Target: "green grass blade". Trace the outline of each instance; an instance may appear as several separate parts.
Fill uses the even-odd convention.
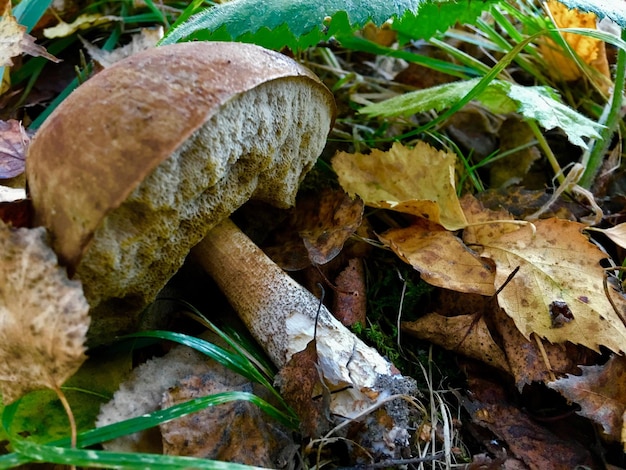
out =
[[[38,444],[25,440],[17,440],[13,444],[17,451],[32,461],[95,468],[140,469],[188,469],[192,468],[212,470],[247,470],[261,468],[246,465],[216,461],[199,458],[140,453],[124,453],[90,450],[76,449]]]
[[[20,24],[26,27],[26,32],[30,32],[39,21],[43,15],[52,3],[52,0],[23,0],[13,8],[13,13],[19,24]]]

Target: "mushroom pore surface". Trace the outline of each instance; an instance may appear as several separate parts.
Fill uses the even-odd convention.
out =
[[[92,309],[108,312],[106,316],[113,321],[112,309],[143,307],[154,298],[165,282],[179,269],[190,249],[215,225],[252,197],[280,207],[292,206],[299,183],[323,149],[323,141],[319,141],[319,127],[329,129],[331,122],[326,97],[314,90],[304,88],[297,82],[285,79],[263,84],[229,101],[175,152],[155,169],[130,195],[122,205],[113,211],[103,220],[76,271],[77,276],[83,283]],[[125,306],[120,305],[120,299],[124,299]]]

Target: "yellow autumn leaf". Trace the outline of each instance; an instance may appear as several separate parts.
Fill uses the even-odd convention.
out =
[[[490,296],[495,293],[494,282],[494,270],[489,261],[480,257],[460,241],[453,233],[440,228],[414,225],[406,228],[390,230],[379,236],[380,240],[389,247],[403,260],[420,272],[422,279],[432,285],[465,293],[472,293]]]
[[[485,231],[475,233],[477,242],[484,247],[481,255],[492,258],[496,264],[496,285],[502,285],[511,272],[519,266],[519,271],[498,295],[498,303],[514,321],[518,329],[528,339],[533,332],[553,343],[573,342],[597,351],[601,345],[615,352],[626,351],[626,327],[607,299],[604,288],[604,270],[599,262],[607,256],[599,248],[592,244],[582,232],[584,225],[576,222],[554,218],[535,221],[534,226],[528,225],[504,234]]]
[[[562,37],[584,63],[592,67],[605,77],[610,77],[608,62],[606,55],[605,45],[603,41],[585,35],[563,32]],[[548,69],[555,77],[567,81],[576,80],[584,74],[574,60],[564,54],[561,48],[549,39],[540,44],[540,50],[545,60],[549,65]],[[583,28],[596,29],[596,15],[592,13],[584,13],[576,9],[569,9],[563,4],[555,0],[548,0],[547,5],[557,27],[562,28]],[[603,87],[609,84],[607,80]]]
[[[2,261],[0,265],[0,389],[4,403],[9,404],[30,391],[42,388],[50,388],[57,391],[62,383],[75,373],[86,358],[84,344],[89,324],[88,305],[79,282],[68,279],[64,268],[58,267],[56,254],[47,246],[45,229],[12,229],[0,221],[0,254]]]
[[[44,29],[43,32],[44,36],[49,39],[69,36],[77,31],[86,29],[103,24],[110,23],[114,21],[121,21],[121,18],[113,16],[107,16],[99,14],[82,14],[71,23],[68,23],[61,21],[55,26]]]
[[[366,205],[411,214],[441,225],[449,230],[457,230],[465,227],[467,223],[456,194],[455,183],[455,170],[456,156],[451,153],[437,150],[424,142],[418,142],[414,148],[409,148],[395,142],[389,151],[374,150],[369,154],[338,152],[331,161],[343,189],[351,195],[358,194]]]

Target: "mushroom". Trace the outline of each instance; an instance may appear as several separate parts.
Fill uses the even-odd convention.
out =
[[[335,320],[318,299],[283,272],[226,217],[251,197],[282,207],[292,206],[300,182],[321,152],[335,116],[334,97],[313,73],[281,54],[248,44],[195,42],[165,46],[131,56],[95,75],[68,97],[46,121],[31,143],[27,159],[27,179],[37,224],[47,227],[59,258],[83,284],[97,331],[91,335],[116,333],[133,329],[139,312],[177,271],[194,245],[193,254],[217,282],[259,342],[280,368],[312,339],[318,311],[317,346],[321,374],[327,382],[342,390],[331,397],[331,412],[353,418],[369,406],[380,404],[392,393],[415,394],[415,382],[397,373],[391,364]],[[407,409],[381,424],[377,438],[369,437],[370,443],[395,454],[408,443]]]
[[[249,44],[196,42],[156,48],[129,57],[100,72],[73,92],[40,127],[28,150],[27,181],[34,208],[35,224],[48,227],[54,250],[73,276],[82,281],[93,319],[90,337],[102,339],[132,330],[142,309],[148,304],[182,264],[189,251],[215,225],[252,197],[283,208],[292,205],[300,182],[322,150],[335,114],[334,97],[314,74],[286,56]]]

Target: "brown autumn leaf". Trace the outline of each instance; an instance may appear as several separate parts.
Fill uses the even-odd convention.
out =
[[[603,41],[585,35],[563,32],[562,37],[585,64],[589,65],[599,72],[604,77],[610,77],[608,61],[606,54],[605,45]],[[575,80],[583,76],[583,72],[573,59],[563,54],[562,48],[554,43],[550,38],[540,43],[540,51],[548,65],[548,69],[554,77],[567,81]],[[548,0],[547,5],[558,28],[583,28],[596,29],[597,16],[592,13],[584,13],[576,9],[570,9],[562,3],[555,0]],[[606,90],[610,81],[605,80],[602,87]]]
[[[501,152],[511,151],[516,148],[520,149],[509,154],[505,157],[497,160],[489,165],[490,183],[491,188],[507,187],[521,182],[528,173],[533,163],[542,156],[536,146],[525,146],[530,142],[534,141],[535,137],[528,123],[523,120],[521,116],[515,115],[511,115],[504,120],[499,130],[499,145],[498,147]]]
[[[457,237],[453,233],[433,224],[416,224],[406,228],[392,229],[379,236],[380,241],[391,248],[399,257],[420,272],[422,279],[432,285],[461,292],[481,294],[489,296],[495,293],[494,287],[495,271],[490,260],[482,258],[470,249]]]
[[[559,436],[553,433],[519,408],[519,404],[512,403],[502,385],[497,382],[497,378],[492,375],[481,377],[471,374],[468,378],[468,387],[471,393],[471,398],[462,398],[462,405],[470,414],[473,422],[488,429],[508,446],[508,454],[519,458],[531,469],[573,469],[579,466],[583,467],[594,468],[593,458],[587,449],[569,436]]]
[[[58,389],[62,383],[75,373],[86,358],[84,344],[89,324],[88,305],[79,282],[68,279],[65,270],[58,266],[56,254],[47,246],[45,228],[13,229],[0,222],[0,251],[2,258],[0,269],[0,385],[5,405],[9,404],[30,391],[42,388]]]
[[[512,271],[519,266],[519,270],[510,283],[498,296],[498,303],[514,321],[521,333],[529,340],[532,332],[553,343],[573,342],[597,351],[601,345],[615,352],[626,351],[626,327],[607,298],[603,286],[605,273],[600,263],[607,255],[590,242],[582,232],[584,225],[576,222],[552,218],[535,221],[534,225],[528,224],[514,231],[503,234],[497,231],[474,230],[475,241],[483,247],[482,255],[492,258],[496,264],[496,285],[501,285]],[[554,307],[563,304],[563,311],[570,311],[564,318],[560,318]]]
[[[335,280],[336,289],[333,299],[333,307],[332,312],[335,317],[341,321],[345,326],[350,327],[358,323],[362,325],[366,325],[367,298],[366,293],[365,268],[362,259],[358,258],[353,258],[348,261],[348,265],[342,270]]]
[[[299,233],[309,254],[309,258],[314,264],[322,265],[327,263],[337,256],[350,236],[355,233],[361,224],[364,207],[362,199],[352,198],[342,191],[325,189],[313,199],[309,198],[301,202],[297,206],[301,228]]]
[[[7,121],[0,121],[0,179],[12,178],[17,176],[24,172],[25,168],[25,159],[26,149],[30,140],[20,121],[13,120]]]
[[[325,384],[321,380],[321,374],[318,368],[318,358],[315,338],[307,344],[305,349],[294,354],[286,365],[280,370],[275,379],[275,383],[279,388],[283,397],[296,413],[300,419],[300,431],[306,437],[316,438],[321,436],[330,429],[330,396]]]
[[[391,149],[385,152],[375,149],[368,155],[339,152],[332,158],[332,165],[339,178],[339,182],[346,192],[359,195],[368,206],[392,210],[417,216],[441,225],[449,230],[457,230],[466,226],[467,222],[460,205],[455,188],[455,172],[456,156],[449,152],[439,151],[424,142],[418,141],[414,148],[408,148],[399,143],[394,143]]]
[[[198,412],[159,425],[163,442],[163,454],[168,455],[189,456],[250,465],[267,468],[280,468],[282,461],[291,461],[298,448],[289,436],[289,432],[269,417],[254,404],[242,400],[238,400],[206,408]],[[222,392],[237,391],[251,393],[264,399],[270,399],[266,390],[249,382],[245,378],[210,360],[210,364],[208,372],[200,375],[190,375],[178,381],[175,385],[164,392],[161,404],[163,409],[198,398]]]
[[[477,318],[480,313],[451,316],[445,316],[435,312],[424,315],[415,321],[402,323],[402,330],[407,333],[420,339],[431,342],[444,348],[483,362],[504,372],[511,372],[505,355],[501,348],[496,344],[482,316]]]
[[[580,405],[581,409],[578,413],[590,419],[601,426],[607,437],[612,441],[621,441],[626,452],[626,442],[625,435],[626,423],[623,418],[626,411],[626,357],[613,355],[605,365],[581,366],[582,376],[571,375],[548,384],[549,387],[558,391],[569,400]]]
[[[304,269],[312,265],[324,265],[336,257],[341,251],[345,243],[357,230],[361,225],[364,206],[362,200],[348,196],[344,191],[326,188],[318,192],[303,194],[298,198],[295,209],[291,213],[291,217],[275,231],[271,246],[264,247],[264,251],[282,268],[288,271],[295,271]]]
[[[59,62],[59,59],[48,53],[43,46],[35,44],[35,38],[26,33],[26,28],[18,24],[14,16],[5,13],[0,19],[0,66],[13,66],[12,58],[24,53],[34,56],[40,56],[45,58],[54,62]]]

